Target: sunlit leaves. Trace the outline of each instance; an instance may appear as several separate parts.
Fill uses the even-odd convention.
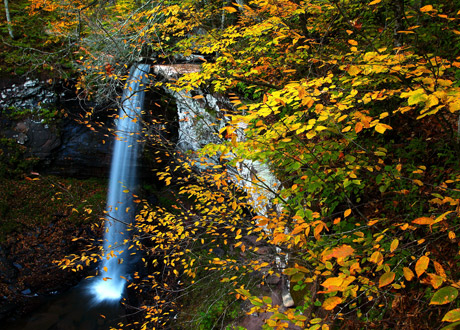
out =
[[[169,274],[176,276],[179,267],[195,281],[201,260],[195,256],[187,259],[184,247],[220,243],[240,254],[241,259],[260,258],[245,240],[246,233],[252,230],[264,241],[289,254],[291,259],[282,272],[298,287],[300,306],[312,298],[303,292],[317,296],[317,304],[311,307],[316,316],[308,324],[305,316],[290,309],[279,312],[268,298],[253,296],[249,289],[236,289],[237,298],[250,300],[256,311],[273,313],[266,326],[281,328],[281,321],[290,320],[302,328],[326,328],[325,320],[314,309],[332,310],[342,304],[361,322],[379,322],[371,317],[382,303],[382,319],[401,310],[391,291],[411,286],[401,301],[428,300],[413,293],[417,290],[438,289],[436,301],[443,302],[443,285],[455,286],[451,264],[435,252],[440,245],[454,243],[458,236],[456,182],[443,182],[457,175],[456,169],[443,170],[439,160],[454,149],[433,151],[429,159],[422,158],[422,136],[430,144],[435,142],[441,130],[457,132],[455,112],[460,111],[459,90],[455,81],[459,61],[420,51],[418,43],[429,37],[424,19],[438,13],[437,5],[426,5],[418,11],[409,6],[404,16],[397,18],[394,10],[386,10],[380,0],[368,1],[369,11],[363,16],[358,2],[326,2],[308,1],[302,4],[282,0],[270,2],[260,0],[241,7],[235,3],[215,4],[192,1],[165,3],[137,14],[139,29],[146,32],[143,52],[157,52],[173,58],[177,54],[205,53],[211,60],[201,66],[201,71],[185,74],[167,85],[171,90],[197,91],[202,88],[223,95],[229,92],[229,100],[217,117],[222,118],[222,126],[215,131],[223,143],[207,146],[197,154],[219,158],[247,190],[238,197],[228,188],[230,177],[221,174],[222,168],[214,168],[210,176],[201,173],[182,183],[171,168],[157,172],[157,177],[171,190],[178,189],[187,202],[174,202],[176,213],[162,210],[140,212],[139,227],[151,240],[150,244],[166,255],[165,263],[170,267]],[[228,268],[236,262],[212,254],[206,271]],[[259,164],[267,164],[280,183],[268,182],[256,169]],[[433,31],[451,32],[449,25],[438,24],[438,20],[447,18],[435,16]],[[250,268],[260,273],[269,267],[260,262],[252,262]],[[269,189],[270,199],[256,189],[249,191],[251,184]],[[142,26],[147,17],[161,17],[155,24]],[[222,283],[239,282],[233,275],[222,278]],[[250,172],[249,178],[239,178],[236,169]],[[254,192],[256,201],[248,202],[243,195]],[[107,70],[101,65],[96,69],[100,76],[107,76]],[[446,134],[441,136],[446,146],[454,141]],[[202,102],[207,101],[200,91],[193,99]],[[254,224],[242,226],[248,213]],[[397,31],[395,24],[402,20],[404,31]],[[319,291],[313,286],[300,288],[308,283],[319,283]],[[364,306],[362,300],[378,301]],[[190,118],[198,127],[200,118]],[[136,23],[128,31],[136,34]],[[246,169],[244,160],[251,160]]]

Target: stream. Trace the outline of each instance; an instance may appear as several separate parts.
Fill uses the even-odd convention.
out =
[[[96,303],[93,296],[88,290],[89,281],[83,281],[80,284],[66,292],[48,298],[43,303],[42,307],[32,313],[32,314],[24,316],[19,320],[1,325],[1,330],[108,330],[111,326],[115,326],[120,322],[125,322],[124,309],[119,302],[100,302]]]

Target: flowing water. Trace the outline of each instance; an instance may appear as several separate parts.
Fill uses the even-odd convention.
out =
[[[138,142],[140,129],[140,118],[145,94],[144,90],[149,68],[149,64],[137,64],[130,69],[130,76],[125,86],[116,126],[116,139],[113,151],[108,194],[104,241],[104,253],[100,268],[100,277],[90,287],[96,301],[112,300],[117,301],[121,299],[127,281],[131,254],[127,252],[130,226],[135,216],[135,209],[133,199],[136,190],[137,180],[137,165],[139,154]]]

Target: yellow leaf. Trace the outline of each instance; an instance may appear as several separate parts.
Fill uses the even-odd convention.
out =
[[[375,130],[379,133],[383,134],[387,129],[392,129],[392,127],[388,125],[380,123],[379,123],[375,126]]]
[[[342,285],[344,281],[344,279],[339,277],[331,277],[327,279],[321,285],[325,287],[329,292],[333,291],[337,291],[340,290]]]
[[[356,66],[353,65],[349,67],[347,71],[351,76],[355,76],[361,72],[361,70]]]
[[[358,45],[358,42],[352,39],[347,41],[349,42],[348,43],[354,46]]]
[[[367,5],[369,6],[377,4],[381,2],[381,0],[375,0],[371,2]]]
[[[342,302],[342,298],[336,296],[334,297],[330,297],[325,300],[322,305],[322,308],[326,310],[333,310],[336,306]]]
[[[407,281],[411,281],[414,277],[415,276],[411,269],[407,267],[404,267],[403,270],[404,277],[405,277]]]
[[[413,180],[412,180],[415,184],[419,186],[423,186],[423,182],[419,180],[415,179]]]
[[[418,278],[419,277],[425,272],[428,267],[429,261],[430,261],[429,257],[425,256],[423,256],[416,262],[415,269],[416,272]]]
[[[103,267],[104,272],[107,272],[108,270],[108,268],[107,267]]]
[[[391,244],[390,247],[390,252],[392,252],[396,250],[399,244],[399,240],[398,239],[394,239]]]
[[[434,106],[438,104],[439,104],[439,102],[438,98],[434,95],[433,96],[432,94],[428,96],[426,102],[426,108],[429,108]]]
[[[222,9],[230,13],[238,12],[237,11],[237,9],[233,7],[227,6],[225,7],[222,8]]]
[[[344,213],[344,217],[347,217],[351,214],[352,210],[351,209],[347,209]]]
[[[383,257],[382,253],[381,253],[377,251],[373,253],[370,258],[369,261],[379,265],[383,263]]]

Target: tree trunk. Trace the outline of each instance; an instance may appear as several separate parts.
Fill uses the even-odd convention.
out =
[[[8,4],[8,0],[4,0],[4,3],[6,16],[8,31],[11,38],[14,39],[13,29],[12,28],[12,24],[10,16],[9,8]]]
[[[397,0],[393,2],[393,7],[395,18],[395,24],[393,33],[394,35],[394,43],[395,47],[401,47],[403,44],[403,37],[402,33],[398,33],[398,31],[400,31],[404,29],[404,25],[403,21],[404,15],[404,0]]]

